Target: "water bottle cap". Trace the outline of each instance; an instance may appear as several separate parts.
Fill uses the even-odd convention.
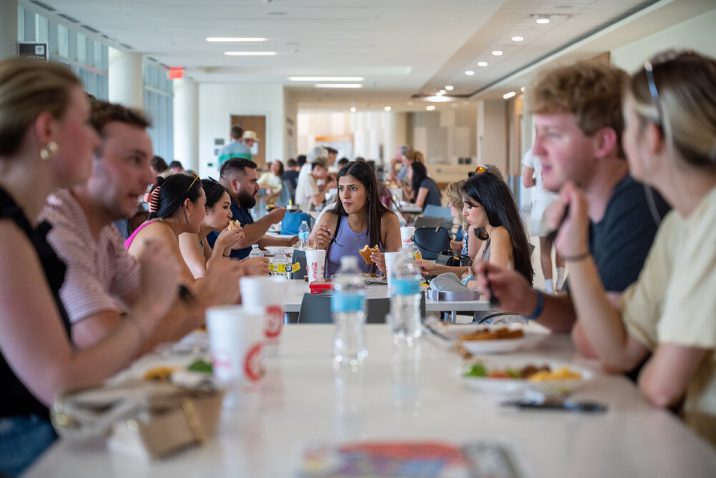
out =
[[[357,257],[351,255],[347,255],[342,257],[341,258],[341,267],[357,267],[358,264]]]

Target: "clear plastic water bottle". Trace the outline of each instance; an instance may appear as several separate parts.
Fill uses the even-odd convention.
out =
[[[264,255],[260,249],[258,244],[253,244],[249,256],[250,258],[255,257],[263,257]]]
[[[305,249],[308,243],[308,239],[310,234],[310,229],[306,221],[302,221],[300,226],[298,230],[298,249]]]
[[[421,313],[420,309],[421,295],[420,284],[422,277],[411,247],[404,247],[392,270],[391,283],[391,327],[394,343],[405,342],[411,346],[422,334],[421,322]]]
[[[343,256],[341,260],[341,266],[333,280],[333,292],[331,300],[331,308],[335,329],[335,335],[333,352],[334,360],[334,366],[339,367],[343,366],[358,367],[367,355],[364,332],[365,316],[365,283],[358,267],[357,256]]]

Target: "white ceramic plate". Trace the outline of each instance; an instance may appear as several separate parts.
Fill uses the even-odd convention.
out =
[[[467,334],[480,330],[486,330],[507,327],[514,330],[523,330],[525,336],[515,339],[481,340],[467,340],[462,342],[465,349],[474,354],[504,353],[533,348],[545,337],[545,334],[527,330],[522,324],[500,325],[481,325],[468,324],[464,325],[446,325],[436,329],[436,330],[444,335],[453,339],[458,339]]]
[[[466,364],[460,371],[460,377],[466,387],[480,392],[505,395],[518,394],[523,394],[528,391],[533,391],[548,395],[572,392],[580,387],[593,378],[593,374],[589,369],[564,362],[542,362],[538,360],[530,361],[502,361],[480,360],[488,370],[494,369],[521,368],[529,364],[539,365],[548,364],[554,370],[563,367],[567,367],[571,370],[580,373],[581,378],[572,380],[561,380],[534,382],[524,379],[509,379],[482,377],[468,377],[464,375],[471,364]]]

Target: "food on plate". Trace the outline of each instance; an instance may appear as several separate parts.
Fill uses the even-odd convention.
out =
[[[143,376],[143,380],[160,381],[167,381],[171,378],[171,374],[175,371],[175,368],[166,366],[159,366],[147,370]]]
[[[378,253],[381,251],[377,245],[370,247],[366,244],[363,248],[358,251],[361,256],[365,262],[369,265],[373,264],[373,261],[370,256],[374,252]]]
[[[241,228],[241,224],[240,221],[236,220],[230,220],[228,225],[227,228],[229,231]]]
[[[523,329],[513,329],[506,327],[498,327],[500,328],[486,329],[480,329],[460,337],[460,340],[466,341],[487,340],[495,340],[516,339],[521,338],[525,335]]]
[[[578,372],[573,370],[568,367],[561,367],[553,370],[548,364],[540,365],[529,364],[523,367],[511,367],[490,369],[481,362],[475,362],[468,367],[464,375],[465,377],[478,378],[527,380],[533,382],[557,381],[562,380],[580,380],[583,376]]]
[[[187,370],[195,372],[206,373],[210,374],[213,373],[213,365],[209,362],[205,360],[201,359],[197,359],[188,366]]]

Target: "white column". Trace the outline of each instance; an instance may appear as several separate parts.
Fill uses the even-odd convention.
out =
[[[495,164],[505,175],[507,171],[507,128],[506,103],[502,100],[483,100],[478,103],[478,161],[483,164]]]
[[[144,105],[143,84],[143,62],[142,55],[137,53],[129,53],[112,48],[109,48],[109,76],[108,81],[109,85],[109,101],[115,103],[119,103],[129,107],[143,109]]]
[[[386,123],[384,143],[384,152],[383,164],[388,166],[393,157],[397,147],[402,145],[407,144],[407,113],[388,113]]]
[[[18,27],[18,0],[4,0],[0,2],[0,59],[17,56]]]
[[[199,101],[198,86],[196,82],[188,78],[179,80],[174,80],[173,85],[174,96],[173,101],[173,141],[174,159],[181,161],[186,169],[190,169],[199,172],[199,129],[198,125],[199,109]]]

